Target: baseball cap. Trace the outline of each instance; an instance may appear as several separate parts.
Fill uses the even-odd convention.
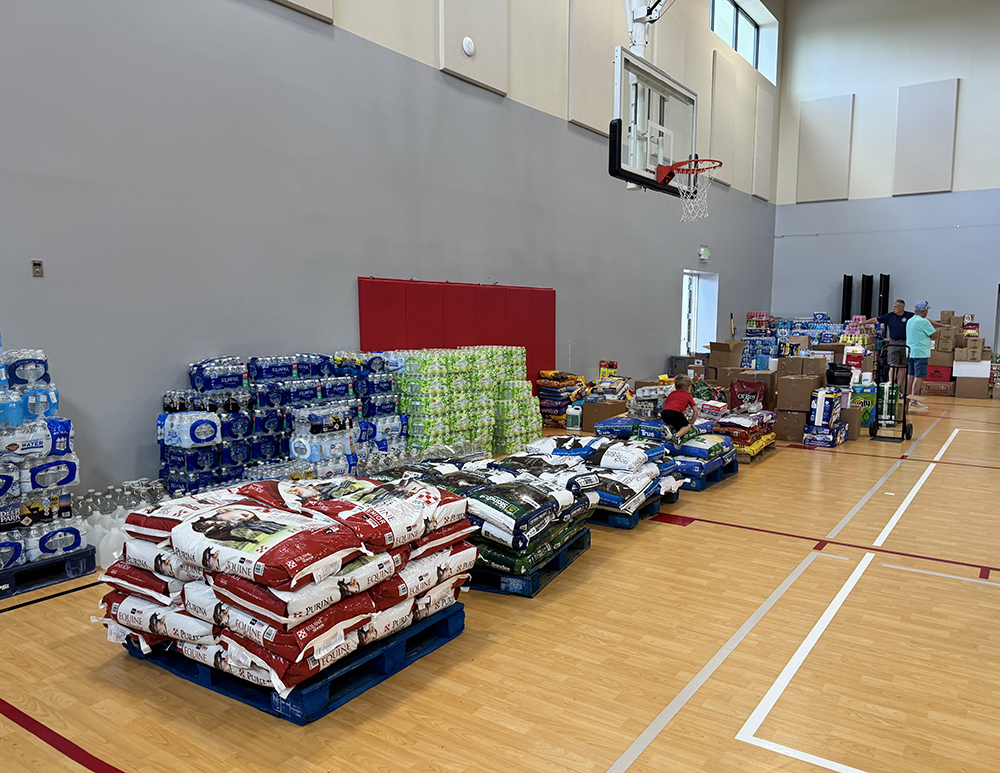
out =
[[[932,308],[929,303],[929,302],[925,300],[920,300],[915,305],[915,309],[920,310],[929,310]]]

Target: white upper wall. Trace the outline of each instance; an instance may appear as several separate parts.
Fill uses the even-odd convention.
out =
[[[699,154],[707,157],[710,143],[711,121],[713,50],[736,67],[735,102],[729,108],[735,115],[735,148],[729,178],[734,188],[750,194],[752,187],[757,86],[773,96],[774,126],[778,126],[778,88],[758,72],[709,29],[710,0],[677,0],[663,18],[652,27],[646,58],[699,95],[698,142]],[[565,120],[568,119],[570,14],[570,0],[508,0],[507,98]],[[438,67],[439,0],[335,0],[334,25],[433,67]],[[624,0],[574,0],[583,3],[607,3],[613,11],[614,25],[608,57],[613,62],[613,46],[629,46]],[[607,83],[595,82],[589,85],[607,104],[607,123],[611,121],[614,89],[612,74]],[[764,0],[764,4],[781,25],[786,0]],[[777,180],[778,147],[776,130],[772,139],[772,181]],[[775,182],[767,198],[774,202]]]
[[[1000,149],[996,128],[1000,123],[1000,1],[986,0],[786,0],[782,36],[783,58],[777,188],[777,204],[795,203],[801,102],[855,93],[849,196],[850,200],[892,196],[898,87],[959,78],[959,87],[953,189],[957,191],[1000,188]]]

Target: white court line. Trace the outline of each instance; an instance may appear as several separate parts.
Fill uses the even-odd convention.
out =
[[[751,744],[840,773],[865,773],[857,769],[757,738],[755,734],[772,708],[855,586],[876,554],[867,552],[845,583],[791,658],[756,708],[736,736],[736,739]]]
[[[1000,587],[1000,583],[974,578],[970,578],[935,572],[900,566],[896,565],[882,564],[886,568],[891,568],[904,571],[923,574],[938,577],[963,581]]]
[[[1000,434],[1000,431],[989,430],[975,429],[962,428],[962,431],[971,432],[991,434]]]
[[[864,506],[885,483],[889,478],[901,465],[902,460],[897,460],[882,477],[826,536],[825,539],[833,539],[843,530]],[[930,433],[941,420],[939,416],[909,448],[904,456],[908,456]]]
[[[637,738],[609,769],[607,773],[624,773],[646,749],[674,717],[722,664],[738,645],[816,558],[827,554],[812,551],[786,578],[758,608],[687,685],[674,698]],[[828,557],[841,558],[830,554]]]
[[[946,451],[962,429],[955,429],[941,448],[903,501],[872,545],[877,547],[882,546],[928,478],[936,467],[935,462],[940,461]]]

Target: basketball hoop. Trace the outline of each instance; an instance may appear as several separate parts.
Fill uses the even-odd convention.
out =
[[[708,217],[707,193],[718,169],[722,166],[722,162],[714,159],[692,159],[669,165],[657,165],[656,181],[663,186],[673,181],[679,191],[682,207],[681,222],[691,222]]]

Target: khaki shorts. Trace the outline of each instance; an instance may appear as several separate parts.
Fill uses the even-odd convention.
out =
[[[906,341],[889,339],[885,343],[887,354],[887,361],[889,365],[908,366],[908,359],[906,345]]]

